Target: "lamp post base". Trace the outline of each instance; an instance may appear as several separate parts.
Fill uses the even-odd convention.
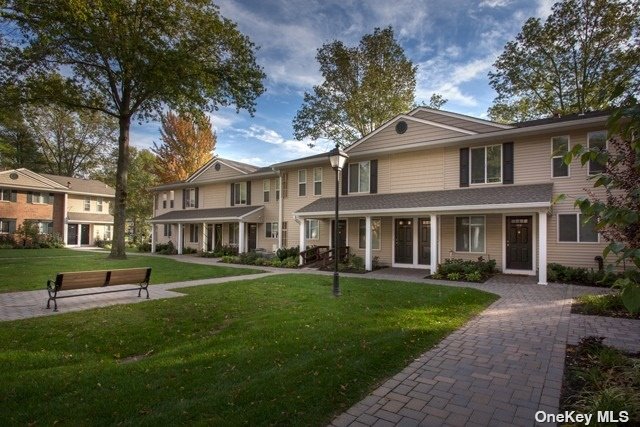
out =
[[[339,275],[337,271],[335,271],[333,277],[333,295],[336,297],[341,296],[341,292],[339,282]]]

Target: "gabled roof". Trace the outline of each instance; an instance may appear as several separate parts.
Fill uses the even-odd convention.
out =
[[[340,211],[345,214],[356,214],[365,213],[372,214],[390,212],[425,211],[444,211],[503,207],[505,208],[517,206],[525,207],[549,207],[553,193],[553,183],[547,183],[526,185],[505,185],[486,187],[404,193],[359,195],[340,198]],[[333,215],[335,208],[335,198],[331,197],[318,199],[295,212],[296,215],[308,217],[315,215]]]
[[[603,110],[581,113],[570,114],[563,116],[556,116],[539,119],[531,120],[512,124],[517,128],[522,128],[534,126],[537,126],[555,123],[560,123],[586,119],[589,118],[607,116],[612,113],[610,112],[612,111]]]
[[[513,127],[513,125],[502,124],[491,121],[462,114],[443,110],[420,106],[420,107],[415,108],[407,115],[419,117],[432,117],[434,121],[441,121],[445,123],[453,125],[480,133],[490,132],[502,129],[509,129]]]
[[[62,185],[57,182],[52,180],[41,174],[36,173],[25,168],[21,168],[17,169],[11,169],[0,172],[0,186],[48,191],[63,191],[67,189],[66,186]]]
[[[222,164],[237,171],[242,174],[248,174],[256,172],[259,168],[259,167],[245,163],[235,161],[228,159],[222,158],[215,155],[211,160],[204,165],[195,172],[188,178],[187,178],[186,182],[192,182],[198,178],[204,172],[217,163]]]
[[[66,193],[75,194],[80,194],[104,196],[115,197],[115,191],[113,188],[102,182],[97,180],[76,178],[72,177],[48,174],[40,174],[40,175],[58,184],[64,188]]]

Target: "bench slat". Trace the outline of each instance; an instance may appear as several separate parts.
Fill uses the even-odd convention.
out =
[[[147,268],[137,268],[139,269],[123,270],[112,270],[109,284],[112,285],[135,284],[139,284],[144,282],[147,277]]]
[[[78,272],[62,273],[62,282],[59,290],[65,290],[78,289],[103,286],[106,280],[107,272],[103,271],[96,271],[94,272]]]

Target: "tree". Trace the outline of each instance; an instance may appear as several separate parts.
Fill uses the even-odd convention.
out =
[[[36,172],[44,172],[44,159],[40,151],[32,130],[26,121],[21,110],[0,112],[0,168],[26,168]]]
[[[56,106],[51,107],[39,107],[28,110],[30,124],[45,162],[44,171],[56,175],[85,177],[98,168],[109,157],[117,143],[116,136],[117,124],[113,118],[99,113],[95,111],[81,110],[74,112]]]
[[[153,194],[150,189],[159,184],[157,177],[154,172],[155,167],[157,160],[156,156],[150,151],[145,149],[141,150],[137,150],[131,146],[130,153],[129,184],[129,193],[132,197],[127,205],[127,218],[132,224],[132,239],[134,243],[141,243],[149,234],[150,227],[148,222],[153,214]]]
[[[363,36],[358,47],[348,47],[338,40],[324,45],[318,51],[316,56],[324,82],[313,88],[313,93],[305,92],[302,106],[293,120],[294,134],[299,141],[309,136],[313,141],[319,138],[326,138],[340,145],[345,146],[374,130],[393,116],[408,111],[413,104],[416,81],[416,67],[407,59],[401,46],[395,41],[392,27],[382,29],[376,28],[373,33]]]
[[[155,165],[155,171],[161,183],[167,183],[186,180],[192,174],[212,158],[216,142],[216,136],[212,129],[211,123],[205,115],[191,115],[185,114],[179,115],[169,112],[162,117],[161,138],[162,142],[159,146],[155,142],[152,151],[158,156]]]
[[[503,52],[494,63],[495,71],[489,72],[490,84],[498,94],[488,112],[493,120],[505,122],[543,117],[558,113],[563,115],[610,108],[620,104],[623,100],[636,94],[640,85],[640,5],[638,1],[602,0],[565,0],[554,5],[551,14],[543,25],[539,18],[529,18],[514,41],[507,42]]]
[[[132,118],[143,121],[153,117],[163,107],[186,111],[199,109],[211,111],[222,105],[231,105],[254,112],[256,99],[264,90],[262,83],[264,73],[255,60],[253,43],[237,29],[233,22],[221,16],[217,7],[209,0],[117,0],[102,2],[80,2],[73,0],[6,0],[0,12],[1,19],[23,36],[20,40],[6,37],[0,52],[0,78],[5,82],[16,81],[24,89],[25,101],[58,104],[70,108],[97,111],[115,118],[119,126],[113,244],[110,256],[114,258],[126,258],[124,242],[127,196],[127,172],[129,168],[129,131]]]

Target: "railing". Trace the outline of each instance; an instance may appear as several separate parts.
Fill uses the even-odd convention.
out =
[[[326,246],[316,246],[301,252],[300,254],[303,260],[303,266],[311,266],[324,267],[334,261],[335,250]],[[344,261],[349,256],[350,250],[348,246],[346,247],[340,247],[340,255],[339,260]]]

